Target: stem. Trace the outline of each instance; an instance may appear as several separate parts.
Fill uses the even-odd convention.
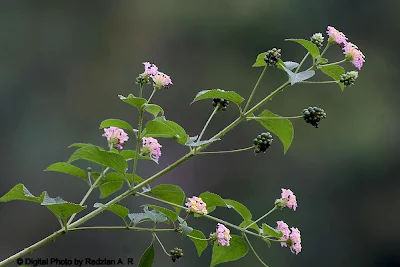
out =
[[[249,98],[243,111],[244,112],[246,112],[247,109],[255,93],[255,92],[259,85],[268,67],[268,63],[263,70],[256,83]]]
[[[315,84],[325,84],[334,83],[338,83],[338,81],[333,80],[331,81],[303,81],[299,83]],[[325,64],[324,66],[326,66]]]
[[[154,88],[150,96],[147,101],[148,104],[154,95],[156,91],[156,89]]]
[[[338,65],[347,61],[347,59],[345,59],[335,62],[327,64],[321,65],[320,64],[321,67],[333,65]]]
[[[267,120],[274,119],[296,119],[304,117],[301,115],[298,116],[284,117],[248,117],[245,119],[250,120],[260,120],[269,119]]]
[[[297,73],[300,69],[303,64],[308,56],[309,56],[310,53],[308,52],[303,58],[299,65],[294,73]]]
[[[143,120],[143,112],[142,108],[139,112],[139,122],[138,129],[137,140],[136,144],[134,161],[133,172],[133,177],[135,177],[137,169],[137,165],[139,154],[139,149],[140,145],[142,128]],[[131,188],[133,187],[129,184]]]
[[[142,93],[143,85],[142,84],[138,85],[140,86],[139,91],[139,97],[142,98]]]
[[[328,40],[327,44],[324,49],[320,55],[321,59],[322,57],[331,45]]]
[[[244,236],[246,240],[254,254],[257,258],[264,266],[268,267],[268,265],[264,263],[262,259],[259,256],[251,244],[249,240],[246,235],[247,234],[243,234],[243,236]]]
[[[198,240],[203,241],[208,241],[211,239],[207,238],[209,239],[204,239],[196,237],[189,235],[187,235],[187,237]]]
[[[69,231],[73,231],[90,230],[125,230],[140,231],[159,232],[176,232],[176,230],[174,229],[156,229],[150,228],[134,227],[114,226],[97,226],[93,227],[80,227],[69,229]]]
[[[156,233],[153,233],[153,236],[156,238],[163,250],[166,254],[166,255],[170,257],[172,255],[168,253],[164,247],[162,243],[158,237]]]
[[[245,151],[250,150],[254,148],[254,146],[249,147],[240,149],[239,149],[224,151],[220,151],[204,152],[200,152],[198,153],[199,155],[204,154],[218,154],[231,153]]]
[[[243,229],[246,229],[253,225],[254,224],[256,224],[263,219],[269,215],[278,208],[275,205],[274,208],[273,208],[268,212],[252,223],[250,224],[246,227]]]
[[[81,201],[79,205],[83,205],[87,199],[98,183],[104,176],[105,174],[109,169],[109,167],[107,167],[95,181],[91,186]],[[74,218],[75,218],[76,214],[75,212],[70,218],[67,223],[67,225],[70,225]]]
[[[200,141],[204,133],[212,119],[218,110],[220,108],[218,104],[217,105],[214,109],[207,121],[198,137],[197,141]]]

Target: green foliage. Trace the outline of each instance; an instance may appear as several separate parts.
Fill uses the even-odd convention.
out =
[[[328,63],[328,59],[324,58],[318,58],[318,63],[320,64],[324,64]]]
[[[80,159],[85,160],[111,168],[121,173],[124,173],[128,166],[128,165],[124,157],[116,153],[101,150],[97,147],[92,145],[88,145],[83,147],[76,150],[71,156],[68,161],[68,163],[75,161]]]
[[[76,147],[80,148],[88,146],[96,146],[95,145],[92,144],[86,143],[74,143],[69,146],[68,147],[68,148],[75,147]],[[101,147],[97,146],[96,147],[101,150],[105,151],[106,150]]]
[[[185,131],[181,126],[176,123],[172,121],[166,120],[164,116],[155,118],[151,121],[147,122],[144,132],[143,131],[142,136],[147,137],[174,138],[177,142],[181,144],[185,144],[188,140],[188,136]]]
[[[282,232],[264,223],[262,225],[263,234],[267,236],[273,236],[271,237],[281,238],[283,234],[282,233]]]
[[[153,115],[155,119],[160,113],[163,115],[164,115],[164,110],[159,106],[155,104],[145,104],[144,109],[146,111]]]
[[[158,198],[178,205],[182,206],[185,199],[185,194],[183,190],[179,187],[175,185],[169,184],[161,184],[156,186],[151,189],[150,193]],[[178,212],[180,211],[180,208],[176,207],[173,208]]]
[[[239,226],[240,227],[245,228],[250,225],[249,229],[253,229],[257,231],[257,233],[260,233],[260,229],[258,225],[251,220],[246,220],[242,222]]]
[[[75,166],[65,162],[57,162],[59,163],[55,163],[46,168],[45,171],[52,171],[64,173],[78,177],[79,177],[86,180],[87,179],[85,171]]]
[[[257,57],[255,63],[251,66],[254,67],[263,67],[267,66],[267,64],[264,59],[267,53],[268,52],[262,52],[264,53],[260,53]]]
[[[207,204],[207,209],[208,213],[210,213],[218,206],[223,207],[227,207],[227,206],[224,200],[219,195],[207,191],[207,192],[202,193],[198,196]]]
[[[135,225],[139,223],[144,221],[148,221],[150,220],[149,216],[145,213],[130,213],[132,214],[128,214],[128,218],[130,219],[134,226]]]
[[[132,94],[129,94],[128,97],[125,97],[121,95],[118,96],[121,100],[130,105],[135,107],[139,110],[141,110],[143,106],[147,101],[146,99],[133,96]]]
[[[129,209],[121,205],[115,204],[108,206],[105,207],[105,210],[109,211],[115,214],[124,220],[125,223],[126,221],[126,217],[127,217],[129,213]],[[95,203],[94,206],[94,208],[104,207],[105,205],[101,203]]]
[[[144,206],[144,212],[148,217],[149,219],[155,223],[163,222],[167,222],[168,224],[168,219],[166,215],[156,210],[149,210],[147,206]]]
[[[105,179],[101,181],[99,185],[100,193],[101,193],[100,198],[105,198],[122,188],[123,185],[125,181],[125,178],[123,174],[114,172],[110,172],[103,178]]]
[[[237,201],[228,199],[225,199],[225,202],[228,206],[228,208],[233,208],[237,213],[241,215],[244,220],[247,221],[252,219],[252,215],[250,211],[248,210],[246,206]]]
[[[232,237],[230,241],[230,246],[221,246],[216,243],[215,243],[213,247],[212,258],[211,262],[210,267],[216,266],[218,264],[227,262],[237,260],[243,257],[247,254],[248,250],[247,244],[244,241],[240,236],[235,235],[231,235]]]
[[[292,124],[290,120],[286,119],[279,119],[280,116],[271,112],[268,110],[264,110],[258,117],[256,120],[264,127],[268,130],[275,134],[281,141],[284,147],[285,155],[290,146],[293,140],[294,134],[294,129]]]
[[[302,39],[286,39],[286,41],[291,41],[296,42],[303,46],[303,47],[307,49],[310,54],[314,59],[320,56],[320,52],[318,47],[313,43],[310,41]]]
[[[324,66],[322,65],[318,68],[320,68],[322,72],[332,78],[333,80],[338,81],[338,84],[343,92],[344,89],[344,84],[339,82],[341,75],[345,73],[345,69],[343,67],[336,65],[332,65]]]
[[[189,238],[191,239],[195,246],[197,250],[198,254],[198,256],[201,256],[202,252],[207,248],[208,244],[209,243],[205,240],[201,240],[195,239],[196,238],[205,239],[206,239],[205,235],[201,231],[197,230],[194,230],[190,232],[190,234]],[[196,237],[194,238],[191,237]]]
[[[156,210],[161,213],[168,217],[172,222],[174,222],[178,219],[178,215],[174,212],[166,208],[154,205],[146,204],[146,206],[147,206],[155,210]]]
[[[120,155],[124,157],[126,161],[129,161],[134,159],[136,155],[136,151],[132,150],[122,150],[120,153]],[[158,164],[155,160],[148,156],[144,156],[139,153],[138,158],[139,159],[143,159],[152,161],[157,163]]]
[[[240,95],[233,91],[226,91],[219,89],[213,89],[211,90],[204,90],[199,92],[191,103],[191,104],[197,101],[205,99],[209,99],[218,98],[228,100],[233,102],[239,106],[244,100],[244,98],[240,96]]]
[[[116,127],[134,132],[137,132],[137,130],[133,128],[130,124],[122,120],[116,119],[106,119],[108,120],[104,120],[100,125],[99,129],[102,129],[108,127]]]
[[[179,225],[181,232],[182,236],[185,237],[194,230],[192,227],[188,226],[186,222],[182,223],[179,224]]]
[[[2,197],[0,198],[0,202],[6,202],[14,200],[22,200],[40,203],[42,202],[46,193],[47,192],[42,192],[41,196],[36,197],[22,184],[17,184],[7,193]]]
[[[44,201],[40,204],[44,206],[45,206],[50,210],[58,217],[62,219],[64,221],[69,217],[74,214],[79,212],[86,208],[87,207],[81,205],[68,202],[59,197],[53,198],[49,197],[46,193],[43,200]]]
[[[154,259],[154,253],[155,255],[153,244],[151,244],[142,255],[138,265],[138,267],[151,267],[153,263]]]

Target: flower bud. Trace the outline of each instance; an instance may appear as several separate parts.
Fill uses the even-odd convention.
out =
[[[313,43],[319,48],[321,48],[323,45],[324,38],[322,34],[320,33],[317,33],[313,34],[311,38],[310,38],[312,43]]]

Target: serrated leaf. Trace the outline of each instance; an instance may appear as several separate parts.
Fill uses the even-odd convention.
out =
[[[168,222],[168,219],[166,215],[156,210],[149,210],[147,206],[144,206],[143,211],[144,209],[144,212],[148,217],[151,220],[155,223],[164,222]]]
[[[130,213],[132,214],[128,214],[128,217],[133,223],[135,225],[143,221],[148,221],[150,220],[149,216],[145,213]]]
[[[58,217],[65,221],[66,219],[72,215],[81,211],[87,207],[77,204],[65,201],[60,197],[52,198],[45,194],[44,198],[41,204],[41,205],[45,206],[50,210]]]
[[[153,104],[145,104],[145,105],[144,109],[155,117],[156,117],[161,113],[163,115],[164,115],[164,111],[159,105]]]
[[[323,66],[323,65],[319,67],[323,73],[327,75],[336,81],[340,81],[341,75],[345,73],[345,69],[342,67],[337,65],[333,65]],[[338,84],[343,92],[344,89],[344,84],[339,82],[338,83]]]
[[[178,215],[174,212],[166,208],[154,205],[146,204],[147,207],[151,208],[160,212],[166,216],[173,222],[174,222],[178,219]]]
[[[182,236],[185,237],[193,231],[194,229],[186,224],[179,224]]]
[[[100,125],[99,129],[102,129],[108,127],[116,127],[122,129],[128,130],[134,132],[136,132],[135,131],[132,126],[128,123],[122,120],[118,119],[106,119],[108,120],[104,120]]]
[[[52,171],[64,173],[78,177],[86,180],[87,179],[85,171],[75,166],[65,162],[57,162],[59,163],[55,163],[46,168],[45,171]]]
[[[268,110],[264,110],[258,117],[256,120],[264,127],[268,130],[275,134],[281,141],[284,147],[284,153],[285,155],[290,146],[293,140],[294,134],[294,129],[292,124],[290,120],[286,119],[279,119],[280,116],[271,112]]]
[[[250,225],[252,226],[248,227],[255,230],[259,233],[260,233],[260,229],[258,225],[251,220],[246,220],[242,222],[239,226],[240,227],[245,228]]]
[[[154,249],[153,244],[151,244],[142,255],[138,265],[138,267],[152,267],[154,259]]]
[[[84,147],[77,149],[71,156],[68,161],[68,163],[75,161],[80,159],[85,160],[111,168],[121,173],[125,172],[128,166],[126,161],[123,156],[115,153],[101,150],[95,146],[89,145]]]
[[[196,238],[205,239],[206,239],[205,235],[201,231],[197,230],[194,230],[190,232],[189,238],[191,239],[195,246],[199,257],[200,257],[203,251],[207,248],[208,244],[209,243],[205,240],[201,240],[195,239]],[[191,237],[196,237],[194,238]]]
[[[107,210],[115,214],[121,218],[125,221],[125,220],[129,213],[129,209],[121,205],[115,204],[108,206],[105,207],[105,210]],[[104,207],[105,205],[101,203],[95,203],[94,206],[94,208]]]
[[[156,186],[151,189],[150,193],[160,199],[177,204],[182,206],[185,199],[185,194],[181,188],[175,185],[169,184],[161,184]],[[180,208],[176,207],[175,207],[174,208],[179,214]]]
[[[218,206],[223,207],[227,207],[226,203],[219,195],[207,191],[200,194],[199,196],[206,204],[208,213],[210,213]]]
[[[37,197],[32,194],[23,184],[17,184],[8,192],[2,197],[0,198],[0,202],[6,202],[16,200],[20,200],[29,201],[33,202],[40,203],[42,202],[46,193],[47,192],[42,192],[42,194],[41,195]]]
[[[265,67],[267,64],[264,59],[267,53],[268,52],[262,52],[264,53],[260,53],[257,57],[255,63],[251,66],[254,67]]]
[[[201,141],[195,142],[190,139],[189,138],[185,145],[188,146],[192,147],[196,147],[201,146],[205,144],[213,143],[213,142],[221,140],[220,138],[214,138],[216,139],[212,139]]]
[[[248,210],[246,206],[245,206],[241,203],[237,201],[228,199],[225,199],[225,202],[228,206],[228,208],[232,208],[240,214],[245,221],[247,220],[251,220],[252,219],[252,215],[250,211]]]
[[[262,225],[263,235],[270,236],[278,238],[281,238],[283,236],[282,232],[264,223]]]
[[[100,185],[99,184],[100,194],[100,198],[103,199],[116,192],[120,189],[121,189],[124,183],[123,181],[112,181],[108,182],[105,182]]]
[[[136,155],[136,151],[130,150],[122,150],[120,153],[125,159],[127,161],[133,160],[134,159]],[[138,159],[143,159],[152,161],[157,163],[158,164],[155,160],[148,156],[144,156],[140,154],[139,153]]]
[[[128,97],[125,97],[121,95],[118,95],[119,98],[126,103],[137,108],[139,111],[147,101],[146,99],[133,96],[132,94],[129,94]]]
[[[178,124],[172,121],[166,120],[164,116],[160,117],[158,117],[146,123],[145,129],[142,136],[147,137],[153,137],[170,138],[174,138],[177,142],[181,144],[185,144],[188,140],[188,136],[183,128]]]
[[[318,47],[313,43],[310,41],[302,39],[286,39],[286,41],[291,41],[296,42],[300,44],[306,49],[307,49],[310,54],[314,59],[320,56],[320,52]]]
[[[198,93],[195,98],[191,103],[191,104],[197,101],[205,99],[209,99],[218,98],[228,100],[233,102],[239,106],[244,100],[244,98],[240,96],[240,95],[233,91],[226,91],[219,89],[214,89],[210,90],[204,90]]]
[[[213,247],[212,258],[210,267],[216,266],[218,264],[227,262],[237,260],[243,257],[247,254],[248,250],[247,244],[244,241],[241,237],[236,235],[232,235],[232,237],[230,241],[230,246],[221,246],[217,244],[219,243],[215,243]]]

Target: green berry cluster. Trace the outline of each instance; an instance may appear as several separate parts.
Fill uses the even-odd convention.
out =
[[[170,253],[172,261],[174,262],[178,259],[184,256],[183,252],[182,251],[184,250],[177,248],[172,249],[174,250],[170,250]]]
[[[146,74],[147,73],[143,73],[139,75],[136,79],[136,84],[138,84],[142,86],[148,84],[150,84],[150,79],[149,81],[150,75]]]
[[[341,75],[340,82],[344,84],[346,86],[350,86],[354,84],[356,79],[358,78],[358,72],[356,71],[351,71]]]
[[[268,131],[267,133],[263,133],[257,136],[253,141],[253,143],[256,147],[254,151],[257,155],[257,153],[264,152],[265,153],[267,148],[270,146],[273,140],[272,136]]]
[[[324,38],[322,34],[320,33],[317,33],[313,34],[311,38],[310,37],[311,42],[315,44],[318,48],[321,48],[323,45]]]
[[[281,57],[281,49],[274,48],[272,49],[267,51],[265,56],[264,59],[267,64],[272,66],[276,65],[279,60]]]
[[[217,107],[217,104],[219,108],[217,109],[220,110],[225,111],[228,105],[229,105],[229,101],[225,99],[215,98],[213,98],[212,105],[215,107]]]
[[[318,122],[322,121],[321,120],[326,118],[326,114],[324,110],[322,108],[314,107],[310,107],[308,108],[303,110],[302,114],[305,121],[310,124],[316,128],[318,128]]]

